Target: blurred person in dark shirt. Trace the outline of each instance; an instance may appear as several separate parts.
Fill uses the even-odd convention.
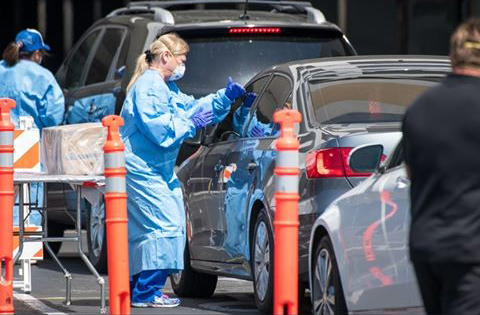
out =
[[[452,71],[441,84],[429,90],[419,97],[406,112],[403,123],[405,161],[411,181],[411,205],[410,254],[427,314],[480,314],[480,20],[472,19],[459,26],[451,37],[450,46],[450,56]]]

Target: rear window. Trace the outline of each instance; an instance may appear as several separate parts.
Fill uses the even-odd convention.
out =
[[[197,97],[213,92],[225,86],[228,76],[230,76],[237,82],[245,84],[256,74],[267,67],[277,64],[296,60],[336,56],[343,56],[352,54],[340,38],[335,38],[288,36],[280,34],[265,36],[256,34],[251,36],[239,35],[230,35],[226,37],[202,38],[190,38],[179,32],[179,35],[186,39],[190,47],[190,51],[187,57],[185,77],[177,83],[184,93],[191,94]]]
[[[317,83],[314,81],[309,83],[310,92],[316,121],[321,124],[341,124],[364,123],[387,122],[401,122],[404,114],[408,106],[421,94],[439,82],[440,78],[424,78],[416,80],[408,79],[386,79],[352,79],[337,81],[326,83],[324,81]]]

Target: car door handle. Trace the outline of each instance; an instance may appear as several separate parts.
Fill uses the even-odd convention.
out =
[[[408,187],[410,184],[410,180],[408,178],[404,177],[398,177],[396,180],[396,186],[398,189],[402,189]]]
[[[118,96],[122,91],[120,86],[116,86],[118,87],[114,87],[112,91],[112,93],[116,96]]]
[[[248,171],[252,172],[253,171],[257,168],[257,163],[253,162],[250,162],[248,165]]]

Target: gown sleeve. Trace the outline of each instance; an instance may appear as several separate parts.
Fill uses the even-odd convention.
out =
[[[133,108],[136,126],[147,136],[147,138],[161,147],[167,148],[179,144],[185,139],[189,138],[195,135],[196,129],[191,119],[174,111],[171,102],[170,92],[166,89],[156,91],[149,90],[145,93],[138,95],[135,99]]]
[[[197,99],[178,90],[178,89],[175,85],[175,88],[181,99],[185,101],[186,105],[186,109],[189,113],[190,118],[199,108],[201,108],[212,111],[214,116],[213,120],[210,124],[215,124],[221,122],[228,114],[230,110],[232,102],[225,94],[225,89],[219,89],[216,93],[212,93],[204,97]]]
[[[37,107],[39,118],[43,125],[43,127],[47,127],[60,125],[63,122],[65,109],[65,105],[63,92],[53,76],[52,74],[48,76],[49,81],[46,85],[46,89],[45,92],[40,100],[38,100]]]

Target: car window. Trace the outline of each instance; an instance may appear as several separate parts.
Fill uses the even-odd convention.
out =
[[[190,50],[186,63],[186,74],[178,83],[179,88],[185,93],[199,97],[225,86],[226,78],[231,75],[237,83],[245,84],[261,70],[276,64],[297,60],[325,57],[350,55],[343,43],[341,37],[331,37],[323,35],[299,34],[257,35],[237,35],[214,37],[198,37],[198,35],[179,33],[189,44]],[[208,69],[215,69],[215,75],[203,75],[199,81],[198,73],[208,73]]]
[[[238,99],[232,106],[230,114],[221,123],[207,128],[207,135],[211,135],[213,143],[214,142],[230,140],[236,138],[242,134],[244,128],[248,122],[249,114],[251,110],[244,106],[247,97],[243,97]],[[246,91],[246,94],[259,95],[263,90],[270,77],[271,76],[264,76],[253,82],[245,87]],[[255,104],[255,99],[253,99],[252,106]]]
[[[65,82],[63,87],[67,89],[79,87],[82,85],[81,79],[83,74],[86,69],[85,65],[88,59],[88,57],[93,47],[100,32],[100,30],[96,30],[87,36],[72,55],[69,59],[66,66]]]
[[[247,132],[245,134],[246,137],[253,138],[275,136],[279,129],[276,123],[274,123],[273,118],[274,112],[284,107],[289,104],[291,109],[291,102],[286,102],[287,98],[291,95],[291,91],[292,87],[289,79],[283,76],[275,75],[268,86],[262,94],[252,115],[248,122],[248,127],[246,127]]]
[[[105,81],[109,72],[112,62],[115,58],[117,51],[120,47],[121,42],[125,31],[123,29],[113,28],[108,28],[104,33],[95,53],[94,57],[93,57],[85,84],[88,85],[97,83]]]
[[[391,169],[401,165],[404,161],[404,154],[403,145],[403,141],[400,141],[399,143],[392,154],[391,158],[389,161],[387,166],[386,167],[387,169]]]
[[[409,79],[393,78],[371,79],[362,78],[348,79],[327,82],[324,80],[310,80],[309,85],[310,93],[313,106],[314,119],[320,124],[341,124],[364,123],[391,122],[401,122],[404,114],[407,108],[418,96],[437,83],[441,78],[425,78],[419,77],[419,79]]]

